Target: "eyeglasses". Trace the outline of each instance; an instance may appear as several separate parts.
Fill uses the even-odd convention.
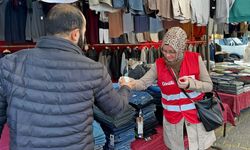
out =
[[[174,50],[165,50],[161,49],[161,52],[167,54],[175,54],[178,53]]]

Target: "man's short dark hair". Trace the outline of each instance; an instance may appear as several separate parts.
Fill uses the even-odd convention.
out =
[[[51,9],[47,15],[46,21],[46,25],[45,26],[47,35],[63,34],[67,34],[73,30],[78,28],[78,29],[82,30],[83,26],[83,23],[85,26],[85,23],[83,17],[83,16],[80,10],[73,6],[68,4],[57,4]]]

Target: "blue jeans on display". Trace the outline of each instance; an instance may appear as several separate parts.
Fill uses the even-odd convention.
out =
[[[112,148],[115,149],[121,149],[122,150],[121,147],[122,149],[125,145],[125,147],[129,146],[129,148],[131,144],[135,139],[135,135],[128,137],[121,142],[117,143],[113,144],[115,145],[110,145],[110,144],[109,142],[108,147],[112,149]]]
[[[105,145],[106,141],[106,138],[102,128],[101,127],[99,123],[97,123],[94,119],[93,125],[92,123],[93,127],[93,131],[94,141],[95,145]]]
[[[94,106],[94,115],[95,119],[104,124],[106,124],[112,128],[118,127],[123,125],[132,120],[135,114],[135,112],[133,108],[131,107],[133,106],[128,106],[128,107],[124,112],[120,114],[115,117],[111,117],[104,114],[98,107]]]
[[[134,128],[135,127],[135,123],[134,120],[118,128],[109,128],[108,126],[104,125],[102,126],[105,133],[117,135],[119,134],[127,131]]]
[[[119,87],[119,83],[113,83],[113,88],[117,90],[118,90],[120,86]]]
[[[101,146],[94,146],[94,150],[103,150],[104,145],[99,145]]]
[[[95,146],[101,145],[105,145],[106,141],[106,138],[105,133],[102,137],[96,138],[95,139]]]
[[[108,145],[104,147],[104,150],[131,150],[131,144],[129,143],[130,144],[123,145],[119,147],[115,147],[111,146]]]
[[[144,105],[153,100],[153,98],[149,93],[142,91],[133,91],[132,90],[131,95],[129,99],[129,101],[131,104],[138,105]]]
[[[143,114],[144,121],[145,120],[155,117],[154,111],[150,112],[147,112],[149,113]]]
[[[149,113],[149,112],[153,112],[156,111],[156,107],[155,104],[151,104],[147,105],[147,106],[142,108],[142,111],[143,115]]]
[[[129,0],[128,4],[129,2],[129,9],[131,13],[132,11],[132,14],[138,14],[142,15],[145,14],[143,6],[143,0]]]
[[[159,86],[149,86],[147,90],[152,91],[152,92],[161,94],[161,91]]]
[[[133,139],[135,137],[134,128],[133,128],[129,130],[124,132],[117,135],[114,135],[115,141],[115,143],[119,143],[125,141],[127,140],[125,139]]]

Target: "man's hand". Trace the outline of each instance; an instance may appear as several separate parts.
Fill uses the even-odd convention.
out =
[[[125,86],[123,85],[130,87],[128,88],[133,89],[135,87],[135,83],[136,84],[134,79],[132,78],[122,76],[122,77],[119,78],[119,82],[120,86]]]
[[[189,77],[187,76],[182,76],[184,77],[180,77],[177,82],[177,83],[179,87],[180,88],[184,89],[188,89],[189,87]]]

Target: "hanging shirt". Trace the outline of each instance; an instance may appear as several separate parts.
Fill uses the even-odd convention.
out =
[[[110,13],[108,14],[109,20],[109,36],[112,38],[116,38],[123,34],[123,26],[122,11],[120,10],[114,13]]]
[[[138,15],[134,16],[134,29],[135,27],[134,32],[136,33],[140,33],[149,31],[149,17],[145,15]]]
[[[157,9],[159,10],[158,14],[157,14],[158,16],[163,18],[166,19],[172,20],[173,18],[173,13],[172,0],[156,0]]]
[[[99,14],[94,11],[90,10],[89,6],[85,4],[84,4],[81,9],[84,11],[82,11],[85,17],[87,23],[86,26],[86,35],[85,33],[86,37],[87,43],[92,44],[96,44],[100,42],[98,42],[99,36],[99,30],[98,26]]]
[[[105,12],[115,12],[119,10],[120,9],[117,9],[113,8],[112,3],[112,1],[110,0],[89,0],[89,8],[92,10],[94,10],[98,12],[104,11]]]
[[[27,13],[27,9],[26,0],[18,0],[14,1],[8,1],[6,6],[5,17],[5,41],[8,43],[21,43],[25,42],[25,30]]]
[[[150,33],[157,33],[165,29],[163,29],[163,24],[159,17],[153,18],[154,17],[149,17],[149,23],[150,21],[149,28]]]
[[[125,13],[124,11],[123,16],[123,33],[128,33],[134,31],[134,19],[131,13]]]
[[[132,14],[139,15],[144,15],[145,13],[143,5],[143,0],[128,0],[129,4],[129,10]]]
[[[41,1],[49,3],[73,3],[79,0],[41,0]]]
[[[179,20],[185,23],[190,21],[191,19],[191,12],[190,5],[191,1],[189,0],[172,0],[173,12],[174,18]]]
[[[26,26],[26,40],[33,40],[33,42],[36,42],[38,38],[45,35],[45,16],[43,12],[42,5],[39,1],[33,1],[32,4],[32,8],[29,8],[33,11],[28,11],[27,15]]]
[[[209,18],[209,14],[210,6],[209,8],[210,2],[209,0],[201,0],[203,1],[197,0],[191,0],[192,17],[192,23],[196,23],[201,26],[207,25]]]
[[[235,22],[250,21],[250,10],[249,12],[250,1],[248,0],[236,0],[233,5],[230,11],[229,18],[229,22]]]
[[[0,0],[0,40],[4,40],[5,38],[4,34],[5,26],[5,10],[8,0]]]
[[[226,23],[228,18],[229,18],[229,11],[233,4],[235,0],[217,0],[216,2],[216,6],[215,21],[218,23]]]

